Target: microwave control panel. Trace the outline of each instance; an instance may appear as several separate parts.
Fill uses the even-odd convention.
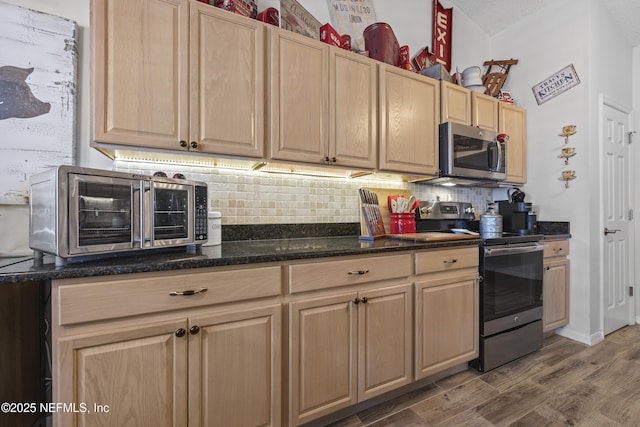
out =
[[[208,228],[207,219],[207,207],[208,203],[207,198],[207,186],[195,186],[195,241],[202,241],[207,240],[207,232]]]

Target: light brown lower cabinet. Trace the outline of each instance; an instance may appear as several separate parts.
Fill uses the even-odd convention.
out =
[[[543,331],[547,332],[569,324],[569,269],[570,263],[568,258],[569,252],[569,244],[568,240],[560,240],[556,241],[545,242],[548,246],[545,250],[544,254],[543,277]]]
[[[299,425],[402,386],[412,381],[411,355],[412,351],[412,285],[408,283],[360,291],[340,292],[330,296],[310,298],[290,303],[289,308],[290,336],[289,367],[289,425]]]
[[[451,249],[416,253],[416,263],[419,271],[428,273],[418,277],[416,284],[416,318],[415,351],[416,379],[425,378],[449,368],[462,364],[476,358],[479,350],[479,301],[478,250],[476,246],[471,248]]]
[[[279,295],[281,290],[280,267],[254,269],[181,273],[128,275],[118,281],[117,276],[96,279],[85,284],[75,279],[52,284],[52,292],[54,401],[86,406],[86,411],[61,411],[54,414],[55,426],[221,426],[281,426],[282,306],[279,298],[243,302],[253,295]],[[186,296],[171,296],[169,290],[200,289],[208,286],[208,291]],[[214,304],[224,298],[239,300],[230,304]],[[233,278],[234,293],[230,292],[225,283]],[[73,314],[80,303],[86,308]],[[95,298],[85,298],[87,291]],[[135,311],[147,313],[135,316]],[[132,301],[133,293],[140,296]]]
[[[99,426],[149,425],[158,426],[280,426],[280,349],[281,305],[275,305],[256,309],[233,311],[179,320],[153,323],[133,328],[121,329],[61,339],[59,344],[62,355],[59,374],[69,379],[62,384],[60,396],[62,402],[87,403],[88,412],[63,414],[58,425]]]

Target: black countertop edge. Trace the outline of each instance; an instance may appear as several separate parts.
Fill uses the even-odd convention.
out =
[[[182,248],[143,251],[123,256],[93,257],[96,259],[68,262],[64,267],[56,267],[54,256],[46,256],[41,261],[32,257],[27,257],[0,268],[0,284],[27,281],[39,281],[100,276],[214,267],[229,266],[312,259],[339,256],[366,255],[414,250],[474,245],[480,244],[482,239],[423,243],[383,238],[372,241],[362,240],[355,236],[232,241],[216,246],[202,247],[191,253]]]
[[[564,240],[572,238],[571,234],[546,234],[542,236],[545,241],[560,240]]]

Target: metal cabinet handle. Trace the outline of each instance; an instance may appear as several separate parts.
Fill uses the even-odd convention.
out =
[[[358,298],[354,298],[352,301],[353,303],[357,305],[358,304],[362,301]]]
[[[204,287],[196,290],[175,291],[170,291],[169,294],[171,296],[187,296],[205,292],[209,289]]]
[[[614,234],[619,231],[623,231],[622,230],[618,229],[611,229],[611,230],[606,227],[604,229],[604,235],[613,234]]]
[[[367,269],[363,270],[358,270],[350,271],[346,274],[351,275],[363,275],[368,273],[370,271]]]
[[[198,147],[198,143],[194,141],[193,140],[190,144],[191,148],[196,149]]]
[[[457,262],[457,259],[453,258],[455,259],[445,260],[444,259],[443,263],[448,264],[453,264]]]
[[[180,328],[175,331],[175,335],[178,337],[183,337],[186,333],[185,329],[181,328]]]
[[[187,148],[188,145],[186,141],[182,140],[179,143],[180,147],[185,148]]]
[[[198,333],[200,330],[199,326],[195,325],[189,329],[190,334],[194,335],[198,334]]]
[[[363,304],[366,304],[368,302],[368,298],[367,297],[363,297],[361,300]]]

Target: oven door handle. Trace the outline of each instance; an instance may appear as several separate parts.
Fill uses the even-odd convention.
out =
[[[548,247],[548,245],[536,243],[535,245],[519,246],[515,247],[511,247],[485,248],[484,253],[486,257],[499,256],[527,253],[542,251]]]

